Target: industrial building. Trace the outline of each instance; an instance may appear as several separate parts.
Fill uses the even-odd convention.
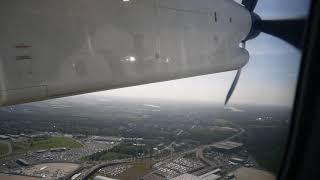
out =
[[[173,180],[199,180],[199,177],[195,176],[191,174],[186,173],[184,174],[183,174],[174,178],[170,179]]]
[[[98,141],[113,142],[121,142],[122,140],[122,138],[120,137],[106,136],[108,137],[99,136],[95,136],[94,135],[93,140]]]
[[[235,163],[243,163],[246,161],[244,159],[238,158],[232,158],[229,160]]]
[[[201,179],[206,179],[204,180],[209,179],[207,180],[211,179],[209,180],[214,179],[218,179],[220,176],[217,175],[221,173],[221,169],[220,168],[216,168],[218,169],[215,169],[200,176],[198,177]]]
[[[242,148],[243,144],[241,143],[229,141],[222,141],[224,142],[220,142],[215,144],[211,146],[211,149],[219,152],[226,153],[232,153],[237,152]]]
[[[40,149],[42,150],[37,150],[36,153],[42,153],[47,152],[47,149]]]
[[[207,173],[201,176],[195,176],[191,174],[186,173],[171,179],[172,180],[217,180],[221,177],[213,173],[209,172],[210,173]]]
[[[62,152],[67,150],[67,148],[63,147],[60,147],[56,148],[50,148],[50,151],[53,152]]]
[[[29,166],[30,165],[26,160],[22,159],[17,159],[16,162],[17,163],[23,166]]]
[[[10,139],[10,137],[5,135],[0,135],[0,140],[6,140]]]
[[[94,180],[118,180],[116,179],[110,178],[102,176],[96,176],[95,175]]]

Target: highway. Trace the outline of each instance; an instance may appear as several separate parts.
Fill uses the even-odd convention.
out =
[[[207,164],[207,165],[214,166],[213,162],[212,162],[208,159],[204,157],[203,153],[204,149],[209,148],[209,147],[221,142],[226,141],[230,141],[235,138],[238,137],[244,133],[245,131],[244,129],[238,126],[238,127],[240,131],[237,133],[221,141],[213,143],[214,144],[205,145],[201,146],[196,149],[196,157],[200,158],[203,162]]]

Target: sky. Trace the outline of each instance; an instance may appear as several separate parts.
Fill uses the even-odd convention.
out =
[[[293,102],[301,58],[301,52],[285,42],[269,35],[261,33],[256,39],[247,42],[246,47],[250,54],[250,59],[248,64],[243,68],[241,76],[229,104],[253,104],[270,105],[291,106]],[[136,98],[156,98],[170,100],[207,102],[218,103],[222,105],[236,72],[227,72],[184,79],[132,87],[93,93],[93,95],[106,96],[114,96]],[[305,16],[307,15],[309,2],[306,0],[284,0],[280,1],[274,0],[260,0],[256,7],[255,12],[260,15],[262,19],[281,19]]]

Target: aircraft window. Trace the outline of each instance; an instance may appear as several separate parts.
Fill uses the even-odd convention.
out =
[[[282,30],[300,33],[296,25],[301,23],[308,14],[309,1],[296,0],[266,0],[250,5],[254,1],[190,0],[161,0],[161,7],[158,0],[123,0],[73,1],[34,1],[3,0],[0,13],[0,30],[0,106],[0,150],[0,179],[95,179],[123,179],[162,180],[207,179],[272,180],[276,179],[284,152],[290,125],[290,119],[301,60],[302,37],[292,37],[290,33],[278,33]],[[18,46],[12,46],[16,41],[23,42]],[[49,99],[60,96],[64,98]]]

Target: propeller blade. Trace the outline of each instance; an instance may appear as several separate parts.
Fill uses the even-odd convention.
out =
[[[229,90],[225,100],[225,105],[227,105],[229,100],[232,95],[237,84],[241,73],[241,69],[240,68],[237,72],[233,82]]]
[[[286,20],[265,20],[257,21],[254,26],[256,26],[253,28],[255,28],[262,32],[272,35],[281,39],[287,42],[295,47],[299,49],[302,49],[303,43],[303,38],[304,28],[306,23],[306,19],[288,19]]]
[[[247,9],[249,10],[247,11],[253,12],[257,4],[258,0],[242,0],[242,2],[241,2],[246,8]]]

